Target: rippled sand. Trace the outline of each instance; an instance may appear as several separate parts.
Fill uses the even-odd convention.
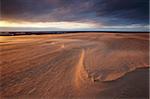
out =
[[[9,36],[0,37],[0,60],[1,58],[0,65],[0,83],[1,85],[0,90],[0,94],[2,98],[7,97],[12,98],[29,98],[36,99],[41,98],[64,99],[69,98],[92,99],[129,98],[148,98],[149,76],[148,72],[149,70],[149,38],[148,33],[129,34],[125,33],[78,33],[76,34],[40,35]]]

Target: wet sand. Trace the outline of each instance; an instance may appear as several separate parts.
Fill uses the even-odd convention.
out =
[[[0,39],[0,80],[0,96],[3,98],[39,99],[43,98],[50,99],[91,99],[120,99],[125,98],[130,99],[148,99],[149,87],[149,38],[148,33],[129,34],[127,33],[79,33],[75,34],[71,34],[45,35],[34,35],[12,36],[1,36]]]

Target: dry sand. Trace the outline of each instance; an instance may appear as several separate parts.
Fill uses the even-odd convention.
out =
[[[5,98],[36,99],[46,98],[47,99],[71,99],[69,98],[78,99],[120,99],[124,98],[131,99],[148,99],[149,87],[149,38],[148,34],[144,34],[111,33],[78,33],[76,34],[70,34],[48,35],[34,35],[14,36],[0,37],[0,53],[0,94],[1,98]]]

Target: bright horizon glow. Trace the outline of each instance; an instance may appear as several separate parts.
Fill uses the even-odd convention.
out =
[[[96,26],[96,24],[92,23],[86,23],[72,22],[14,22],[4,21],[0,21],[0,27],[9,27],[13,28],[17,27],[18,29],[18,27],[22,28],[26,27],[24,28],[28,27],[27,28],[29,27],[32,28],[53,28],[68,29],[73,29],[88,28],[95,28]]]
[[[90,22],[82,22],[84,23],[78,22],[29,22],[21,21],[17,22],[11,21],[4,21],[6,20],[2,21],[1,19],[0,24],[0,31],[30,31],[83,31],[81,30],[86,31],[149,31],[149,25],[132,24],[130,25],[119,25],[115,26],[107,25],[103,25]]]

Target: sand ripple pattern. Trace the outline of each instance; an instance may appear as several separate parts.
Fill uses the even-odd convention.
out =
[[[119,98],[139,97],[143,98],[148,97],[148,85],[149,55],[149,39],[148,34],[144,33],[140,34],[110,33],[78,33],[76,34],[45,35],[18,36],[1,37],[0,46],[0,52],[1,50],[0,59],[0,95],[3,99],[4,97],[13,98],[27,98],[46,99],[51,97],[53,99],[64,99],[69,98],[93,99],[106,98],[110,99],[110,97]]]

